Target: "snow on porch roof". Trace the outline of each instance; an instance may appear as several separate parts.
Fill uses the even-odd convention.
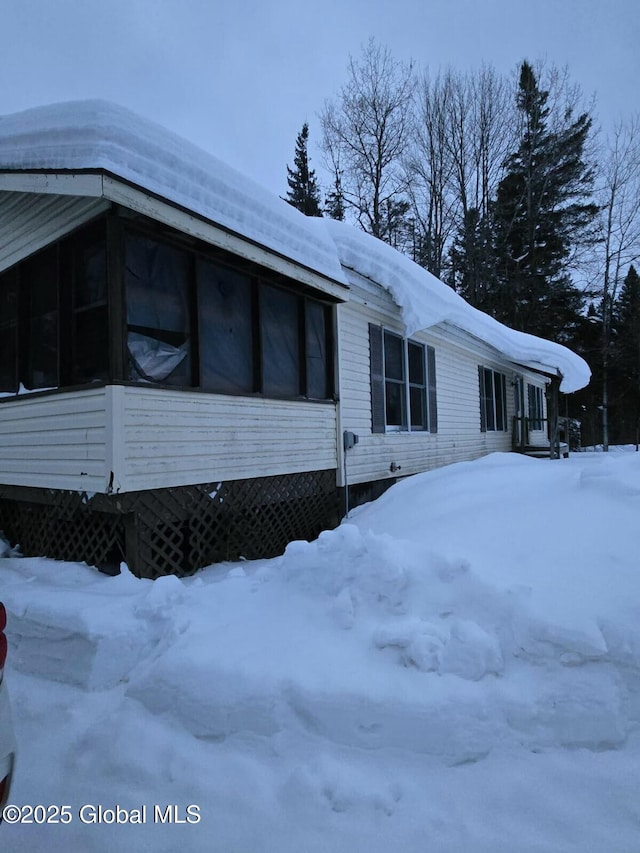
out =
[[[0,171],[66,170],[70,171],[102,169],[344,285],[348,283],[342,268],[353,269],[387,289],[401,308],[408,335],[446,321],[490,344],[511,360],[562,377],[561,391],[572,392],[588,384],[591,373],[586,363],[566,347],[510,329],[472,307],[439,280],[393,248],[355,228],[333,220],[307,218],[284,201],[213,156],[166,129],[122,107],[100,100],[55,103],[0,118]]]
[[[0,171],[50,171],[105,170],[143,189],[342,284],[346,282],[331,239],[308,227],[308,219],[293,207],[215,157],[159,125],[147,120],[124,108],[103,100],[90,100],[54,104],[0,117]]]
[[[449,287],[423,268],[382,241],[341,222],[325,219],[312,223],[317,230],[325,229],[332,237],[343,265],[381,285],[389,292],[401,310],[407,336],[446,321],[488,343],[512,361],[544,372],[562,377],[561,390],[567,394],[588,385],[591,373],[585,361],[566,347],[529,334],[512,330],[469,304]]]

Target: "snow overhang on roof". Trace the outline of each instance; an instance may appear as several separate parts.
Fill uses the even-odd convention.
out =
[[[129,110],[105,101],[94,100],[54,104],[0,117],[0,171],[64,171],[103,170],[299,264],[345,287],[346,280],[331,238],[310,227],[309,219],[287,203],[213,156],[157,124],[142,118]]]
[[[585,361],[566,347],[529,334],[512,330],[469,304],[449,287],[423,268],[382,241],[343,223],[332,220],[322,219],[312,223],[317,231],[325,230],[333,239],[341,262],[345,268],[351,269],[384,287],[391,295],[401,310],[408,336],[440,323],[450,323],[494,347],[511,361],[522,364],[547,374],[561,377],[561,390],[567,393],[575,391],[587,385],[592,374]]]

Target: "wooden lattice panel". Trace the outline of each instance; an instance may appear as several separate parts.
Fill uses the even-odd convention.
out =
[[[337,496],[334,471],[321,471],[157,490],[109,496],[97,495],[90,500],[78,493],[39,490],[32,501],[0,499],[0,527],[13,543],[19,543],[25,555],[46,555],[57,559],[83,560],[92,565],[111,568],[125,558],[132,571],[140,577],[153,578],[169,574],[185,575],[214,562],[247,558],[269,557],[283,552],[287,544],[294,539],[312,539],[323,529],[337,523]]]

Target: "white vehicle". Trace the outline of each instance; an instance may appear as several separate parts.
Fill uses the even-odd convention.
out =
[[[2,819],[2,811],[7,801],[9,795],[15,759],[15,742],[7,689],[4,679],[4,669],[7,653],[7,640],[4,630],[6,626],[6,611],[4,606],[0,601],[0,823]]]

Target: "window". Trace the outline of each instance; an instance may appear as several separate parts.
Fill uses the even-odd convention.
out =
[[[193,245],[109,213],[0,274],[0,392],[16,393],[22,383],[27,390],[64,387],[96,381],[122,381],[190,388],[225,394],[263,394],[278,397],[330,400],[334,393],[333,303],[281,276],[202,244]]]
[[[125,259],[125,284],[127,315],[127,344],[129,363],[129,378],[180,386],[191,386],[191,325],[189,291],[189,258],[186,252],[141,235],[129,233],[126,240]]]
[[[541,387],[530,384],[528,384],[528,406],[529,428],[532,430],[541,430],[544,428],[543,424],[544,416],[543,391]]]
[[[437,413],[435,363],[435,353],[434,348],[402,337],[371,323],[369,329],[371,380],[372,432],[376,433],[388,430],[421,431],[437,432]]]
[[[108,379],[109,366],[108,304],[106,250],[103,228],[98,228],[86,236],[82,235],[73,241],[72,259],[73,321],[72,346],[72,382],[79,383]]]
[[[485,367],[479,366],[479,375],[480,412],[481,420],[481,431],[507,431],[506,392],[506,375]]]
[[[249,277],[205,259],[199,259],[197,268],[201,385],[206,390],[230,394],[249,393],[254,391],[253,325],[252,285]]]
[[[28,306],[26,387],[32,389],[56,387],[59,383],[59,345],[58,270],[58,248],[54,246],[39,253],[25,262],[20,273],[21,287],[25,293]]]
[[[328,306],[307,297],[305,301],[306,378],[308,398],[319,400],[329,398],[332,394],[331,372],[332,368],[329,357],[332,351],[331,332],[331,316]]]
[[[0,276],[0,391],[16,393],[21,385],[30,391],[106,380],[109,372],[108,300],[105,223],[103,219],[84,228],[27,258]]]
[[[0,276],[0,392],[15,392],[18,387],[18,291],[16,273],[15,269]]]
[[[301,379],[299,301],[294,293],[265,285],[260,290],[260,328],[262,367],[262,389],[265,394],[276,396],[298,396],[302,394]]]

